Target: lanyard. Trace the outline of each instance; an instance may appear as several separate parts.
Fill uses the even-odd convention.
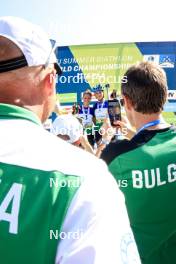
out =
[[[155,120],[147,123],[138,130],[136,134],[137,134],[143,130],[144,130],[149,127],[155,126],[161,123],[161,120],[157,119],[159,120]]]
[[[97,107],[98,105],[98,111],[101,111],[103,109],[105,102],[104,101],[101,103],[98,102]]]
[[[87,113],[85,112],[86,108],[85,110],[84,106],[82,106],[82,111],[84,116],[87,121],[88,117],[89,113],[90,115],[90,107],[87,108]]]

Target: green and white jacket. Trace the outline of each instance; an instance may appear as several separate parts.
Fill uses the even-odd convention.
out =
[[[123,198],[114,180],[108,171],[106,165],[92,155],[67,143],[44,130],[40,122],[34,113],[23,108],[5,104],[0,104],[0,264],[49,264],[53,263],[68,264],[119,264],[132,263],[130,259],[137,258],[135,263],[139,263],[137,253],[134,254],[135,245],[129,224]]]

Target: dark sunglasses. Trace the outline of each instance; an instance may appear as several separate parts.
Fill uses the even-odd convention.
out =
[[[57,48],[57,44],[56,41],[53,41],[51,50],[50,51],[49,55],[44,65],[45,68],[47,68],[50,63],[50,58],[52,54],[56,49]],[[56,61],[54,64],[55,71],[56,69],[56,73],[59,77],[62,73],[62,71],[58,63]]]
[[[124,104],[124,99],[122,98],[120,98],[120,104],[123,108]]]

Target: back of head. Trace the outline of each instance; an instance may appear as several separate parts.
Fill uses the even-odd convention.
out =
[[[83,132],[83,128],[77,118],[71,115],[60,115],[54,120],[53,125],[53,133],[59,137],[66,136],[65,140],[70,143],[74,143],[79,140]]]
[[[52,93],[43,89],[46,84],[52,81],[53,87],[54,89],[55,83],[50,77],[57,72],[61,72],[59,67],[57,64],[57,60],[52,48],[51,43],[47,35],[40,27],[20,18],[8,16],[10,17],[0,17],[0,103],[11,104],[35,110],[40,104],[41,108],[37,110],[40,119],[44,120],[53,109],[49,109],[51,105],[46,97]],[[43,114],[43,108],[44,106],[47,113]]]
[[[148,114],[157,113],[161,112],[166,101],[167,95],[167,82],[166,75],[163,69],[159,66],[154,63],[150,62],[141,62],[129,68],[125,74],[127,77],[127,82],[121,84],[121,90],[122,94],[130,99],[135,111],[139,112],[143,114]]]

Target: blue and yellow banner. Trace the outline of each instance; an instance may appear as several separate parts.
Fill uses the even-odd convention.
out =
[[[57,85],[57,93],[61,95],[59,96],[66,99],[61,101],[61,104],[65,105],[72,104],[76,102],[81,103],[81,96],[82,92],[93,87],[99,83],[103,85],[110,84],[109,93],[114,89],[120,94],[120,90],[121,82],[123,82],[123,75],[130,66],[140,61],[153,61],[161,66],[166,72],[168,83],[168,101],[165,107],[165,112],[176,112],[176,42],[142,42],[140,43],[128,43],[106,44],[72,46],[61,47],[57,48],[56,55],[63,72],[62,76],[59,77]]]

